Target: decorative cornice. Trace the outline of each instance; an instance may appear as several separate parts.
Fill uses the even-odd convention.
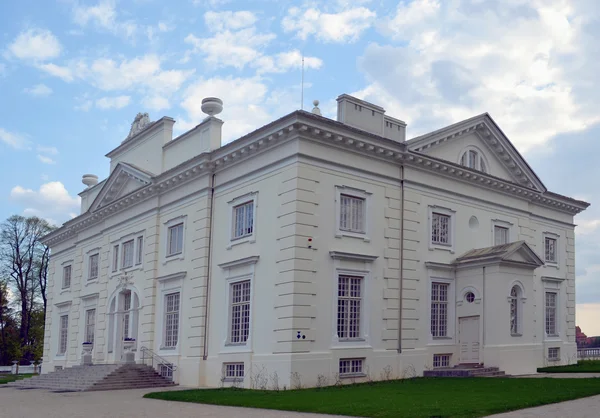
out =
[[[259,258],[258,254],[257,256],[251,256],[219,264],[218,265],[220,268],[225,269],[244,266],[246,265],[258,263]]]
[[[565,278],[553,277],[546,276],[542,276],[541,279],[542,281],[551,282],[556,282],[561,283],[566,280]]]
[[[155,280],[159,282],[163,282],[176,279],[184,279],[187,274],[186,270],[181,272],[179,272],[159,277],[158,276]]]
[[[98,298],[99,296],[99,292],[95,292],[95,293],[88,294],[83,296],[80,296],[80,299],[84,300],[89,299]]]
[[[435,262],[431,262],[427,261],[429,262],[425,262],[425,266],[430,269],[446,270],[451,271],[455,270],[455,266],[454,264],[450,264]]]
[[[335,251],[329,251],[331,258],[340,260],[355,261],[373,262],[379,257],[377,256],[365,254],[354,253]]]

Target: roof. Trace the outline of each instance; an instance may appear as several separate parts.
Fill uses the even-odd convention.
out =
[[[504,261],[509,262],[513,262],[540,266],[545,263],[525,241],[517,241],[510,243],[488,247],[469,250],[453,262],[457,265],[468,264],[476,262],[500,262]],[[519,253],[520,257],[514,256]]]

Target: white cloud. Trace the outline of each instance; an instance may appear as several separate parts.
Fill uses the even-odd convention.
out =
[[[27,89],[25,87],[24,92],[32,96],[37,97],[46,97],[52,94],[53,90],[49,87],[43,84],[38,84]]]
[[[36,148],[37,152],[50,155],[58,155],[59,153],[58,149],[56,147],[50,146],[51,147],[42,146],[38,145]]]
[[[80,198],[77,196],[71,196],[62,183],[54,181],[42,184],[38,190],[28,189],[18,185],[13,188],[10,193],[10,200],[25,207],[24,214],[31,216],[34,215],[49,219],[62,221],[72,217],[72,214],[78,212],[80,207]],[[54,224],[59,224],[55,220]]]
[[[280,53],[273,56],[261,56],[253,65],[256,67],[259,74],[268,73],[282,73],[294,69],[298,69],[302,68],[302,55],[298,49],[286,52]],[[304,57],[304,69],[320,69],[323,64],[322,60],[316,57]]]
[[[171,107],[169,100],[165,97],[159,95],[155,95],[150,97],[146,97],[142,99],[142,103],[144,107],[150,110],[159,111],[165,109],[167,109]]]
[[[237,12],[227,11],[217,12],[209,11],[204,14],[205,23],[209,30],[215,32],[226,30],[237,30],[252,26],[257,22],[257,18],[255,14],[249,11],[235,11]]]
[[[116,4],[115,0],[102,0],[94,6],[81,6],[77,3],[73,9],[73,19],[75,23],[82,27],[92,24],[98,27],[106,30],[116,35],[121,35],[129,39],[136,34],[140,28],[134,20],[118,21],[117,17]]]
[[[93,105],[93,104],[92,100],[84,100],[74,107],[75,110],[81,110],[85,112],[89,111]]]
[[[109,97],[104,97],[96,100],[96,107],[103,109],[120,109],[128,105],[131,101],[131,97],[122,95],[123,96]]]
[[[59,41],[49,30],[41,29],[30,29],[20,33],[14,41],[8,47],[8,51],[14,56],[20,59],[40,60],[41,61],[58,57],[62,51],[62,47]]]
[[[57,65],[52,63],[44,64],[36,66],[41,70],[51,75],[59,78],[66,82],[71,82],[75,79],[71,68],[66,67]]]
[[[305,41],[309,36],[313,36],[322,41],[327,42],[345,43],[357,41],[361,34],[372,25],[376,17],[376,13],[367,8],[363,7],[346,8],[334,13],[328,13],[312,7],[302,10],[297,7],[291,7],[282,21],[282,27],[285,32],[295,32],[296,36]]]
[[[15,149],[27,149],[29,145],[29,142],[24,135],[17,133],[8,131],[0,127],[0,141]]]
[[[50,157],[39,154],[37,154],[37,157],[40,162],[51,165],[56,163],[56,161],[51,158]]]

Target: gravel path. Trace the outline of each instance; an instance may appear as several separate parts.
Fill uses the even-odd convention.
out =
[[[28,390],[21,390],[0,385],[0,417],[5,418],[127,418],[135,417],[154,418],[290,418],[331,418],[335,416],[329,415],[312,414],[256,409],[228,407],[146,399],[142,397],[146,393],[158,391],[155,389],[146,389],[111,391],[87,392],[55,393],[40,389]]]

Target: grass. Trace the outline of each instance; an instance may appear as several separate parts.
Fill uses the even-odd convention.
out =
[[[355,416],[384,418],[413,417],[477,417],[585,397],[600,394],[600,379],[555,379],[551,378],[531,379],[504,378],[417,378],[416,379],[349,385],[345,386],[281,391],[266,391],[224,388],[159,392],[147,394],[145,398],[220,405]]]
[[[561,366],[555,366],[540,368],[537,369],[538,372],[543,373],[600,373],[600,360],[579,360],[577,364]]]
[[[4,384],[19,380],[26,378],[32,377],[34,375],[32,374],[26,374],[14,375],[10,374],[12,375],[0,375],[0,384]]]

